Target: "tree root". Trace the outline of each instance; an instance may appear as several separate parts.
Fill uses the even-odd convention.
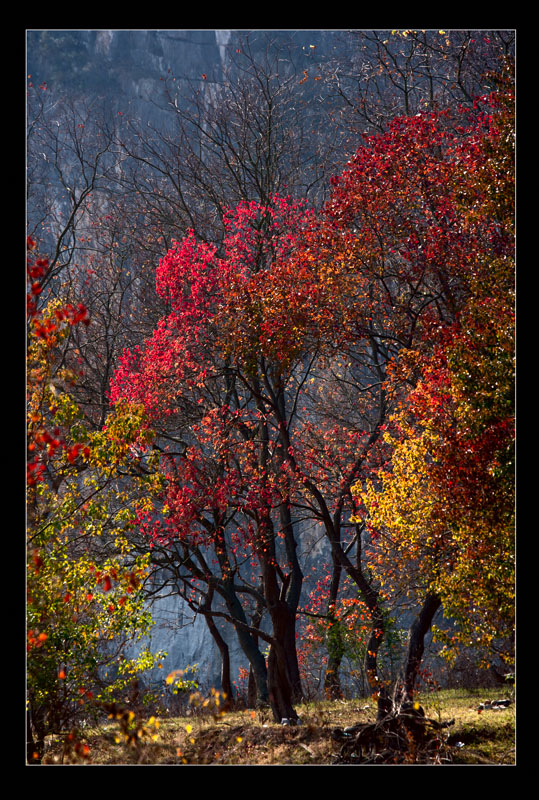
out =
[[[440,722],[426,717],[423,708],[416,703],[404,703],[400,706],[393,706],[390,712],[374,723],[362,723],[343,729],[337,728],[332,731],[332,739],[341,746],[333,764],[370,764],[441,763],[450,759],[445,747],[447,737],[443,734],[443,730],[454,724],[455,719],[445,722]]]

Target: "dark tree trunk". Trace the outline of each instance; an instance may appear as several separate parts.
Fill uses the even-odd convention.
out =
[[[220,565],[222,577],[216,587],[223,598],[230,618],[237,634],[239,643],[251,667],[256,688],[256,707],[267,706],[269,699],[267,681],[267,670],[265,660],[258,646],[258,638],[247,621],[245,611],[236,593],[234,579],[235,570],[231,566],[228,557],[224,535],[216,541],[215,550]],[[215,530],[219,529],[221,520],[216,520]]]
[[[255,689],[255,694],[254,707],[260,707],[267,706],[269,701],[268,680],[268,673],[264,657],[259,648],[252,635],[245,630],[242,626],[236,625],[236,631],[240,645],[249,662]]]
[[[286,665],[291,687],[293,702],[298,703],[303,700],[303,691],[297,655],[295,615],[291,613],[290,609],[287,609],[287,614],[286,627],[283,636],[283,643]]]
[[[297,545],[294,535],[294,530],[289,505],[283,501],[280,507],[280,517],[290,572],[284,580],[281,595],[285,602],[286,612],[283,611],[283,643],[286,663],[292,689],[292,695],[294,702],[301,702],[303,697],[296,642],[296,615],[299,603],[303,581],[303,574],[297,556]]]
[[[277,640],[275,643],[271,645],[268,660],[268,687],[270,704],[272,709],[274,720],[279,723],[284,719],[296,721],[298,716],[293,705],[293,694],[292,685],[286,661],[285,650]]]
[[[324,694],[327,699],[342,699],[343,693],[340,677],[340,669],[343,655],[342,651],[338,650],[329,653],[324,681]]]
[[[430,629],[434,616],[441,605],[441,600],[436,594],[427,594],[420,610],[410,629],[407,655],[404,667],[403,682],[403,686],[406,697],[409,700],[413,699],[414,691],[418,673],[424,651],[424,645],[425,637]]]
[[[257,689],[256,684],[255,677],[252,665],[250,665],[249,671],[247,691],[247,708],[255,709],[257,705]]]
[[[324,681],[324,694],[329,699],[338,699],[343,696],[339,672],[341,663],[344,653],[340,631],[338,627],[335,623],[335,608],[337,600],[342,570],[341,564],[334,560],[331,580],[329,590],[329,594],[327,615],[329,622],[333,624],[328,633],[328,661]]]
[[[230,581],[224,581],[226,591],[224,592],[225,600],[229,614],[233,622],[240,646],[249,662],[252,672],[254,683],[256,687],[256,694],[255,707],[267,706],[269,700],[267,677],[267,670],[265,660],[258,646],[258,637],[252,632],[245,616],[244,610],[235,593],[230,586]]]
[[[226,704],[231,705],[234,700],[234,695],[231,677],[229,648],[219,630],[211,613],[211,608],[214,590],[210,585],[202,610],[204,611],[206,623],[211,634],[218,647],[221,657],[221,688],[226,697]]]
[[[247,708],[256,708],[257,704],[257,693],[256,682],[252,664],[250,664],[247,691]],[[256,629],[259,628],[262,620],[264,608],[262,601],[258,601],[256,607],[256,608],[252,615],[251,622],[252,626]],[[253,636],[254,641],[258,644],[258,638],[255,633]]]
[[[344,652],[340,641],[341,637],[341,632],[337,630],[332,637],[329,645],[331,649],[329,650],[326,670],[324,678],[324,694],[327,699],[342,699],[343,693],[340,677],[340,670]]]
[[[291,614],[286,602],[282,595],[285,587],[280,591],[274,562],[269,558],[264,558],[263,562],[264,576],[264,588],[267,608],[272,622],[272,639],[268,659],[268,686],[269,698],[275,721],[280,723],[284,718],[294,720],[298,718],[293,705],[293,684],[289,666],[290,655],[287,656],[287,648],[290,644],[289,639],[290,629],[295,630],[294,618]],[[293,646],[295,653],[295,636]]]

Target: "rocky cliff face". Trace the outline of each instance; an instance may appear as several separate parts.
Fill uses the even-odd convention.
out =
[[[133,89],[141,77],[153,78],[165,75],[170,71],[178,77],[193,77],[220,60],[219,45],[226,44],[228,32],[165,30],[87,30],[65,31],[28,31],[27,48],[27,59],[29,71],[34,79],[90,92],[103,91],[133,93]]]
[[[228,54],[241,50],[245,45],[246,31],[230,30],[123,30],[29,31],[27,39],[27,70],[35,83],[46,82],[49,86],[89,94],[105,94],[121,99],[150,101],[154,102],[162,91],[162,79],[170,76],[179,81],[198,81],[219,82],[229,62]],[[278,30],[249,33],[249,51],[255,59],[278,48],[283,69],[289,63],[299,67],[330,56],[340,35],[338,31],[309,30],[294,31]]]
[[[220,80],[223,61],[226,57],[226,45],[230,38],[230,31],[209,31],[108,30],[80,31],[29,31],[27,43],[27,71],[35,85],[44,83],[53,90],[81,97],[94,98],[98,96],[106,98],[115,106],[134,110],[139,118],[155,118],[160,101],[163,97],[164,79],[171,77],[178,81],[201,81],[204,74]]]

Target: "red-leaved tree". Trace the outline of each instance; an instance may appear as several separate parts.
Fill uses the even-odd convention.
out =
[[[144,511],[139,524],[150,543],[166,544],[182,553],[182,562],[189,570],[192,591],[201,586],[214,588],[223,600],[225,611],[199,604],[199,610],[211,616],[224,615],[234,626],[241,645],[253,668],[260,703],[269,698],[276,719],[297,717],[292,702],[301,695],[295,640],[295,621],[303,577],[297,553],[296,527],[292,516],[291,495],[295,479],[287,452],[290,420],[295,411],[302,364],[297,341],[284,334],[295,321],[299,337],[302,326],[302,308],[310,288],[307,274],[295,273],[296,301],[287,276],[296,242],[314,222],[303,205],[276,198],[269,206],[245,202],[225,217],[227,232],[222,257],[215,247],[198,243],[191,232],[168,253],[157,269],[157,291],[170,302],[170,311],[143,347],[125,356],[113,382],[111,398],[119,410],[135,404],[143,407],[147,423],[155,432],[154,446],[162,450],[161,471],[163,482],[159,513]],[[261,604],[270,622],[270,633],[248,621],[253,614],[258,618]],[[269,644],[267,666],[257,644],[261,639]]]

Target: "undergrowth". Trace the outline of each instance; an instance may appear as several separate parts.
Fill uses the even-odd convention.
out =
[[[376,720],[376,706],[373,700],[363,698],[354,700],[317,701],[297,706],[301,724],[295,726],[277,725],[267,710],[221,711],[216,703],[195,705],[185,716],[143,716],[129,709],[112,709],[101,725],[49,740],[43,764],[160,765],[254,765],[265,766],[288,765],[329,765],[334,763],[339,747],[331,736],[334,729]],[[500,690],[440,690],[417,697],[428,717],[456,721],[446,730],[443,758],[436,763],[458,765],[515,764],[515,706],[513,700],[507,708],[481,710],[481,703],[503,697]]]

